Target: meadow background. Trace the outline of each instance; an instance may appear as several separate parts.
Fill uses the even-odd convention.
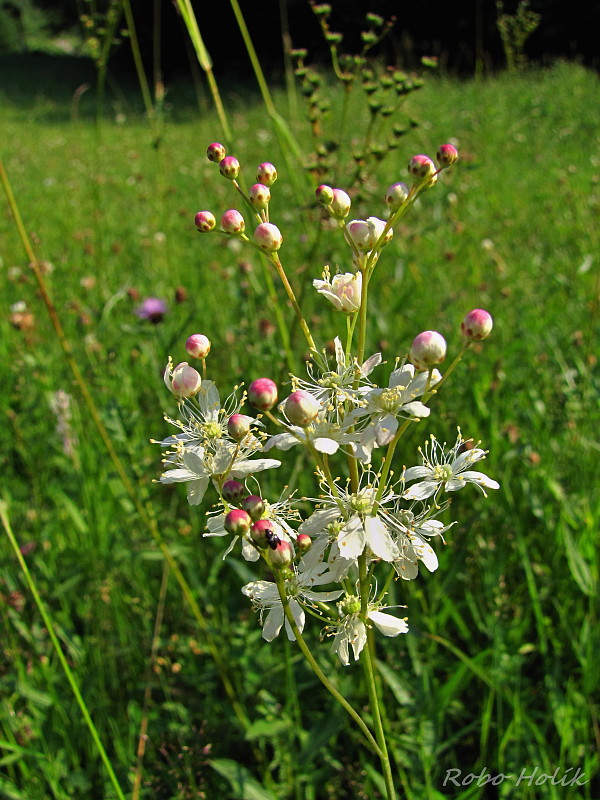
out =
[[[167,357],[182,360],[185,337],[201,331],[213,341],[208,370],[225,396],[233,385],[265,374],[284,382],[289,370],[276,331],[277,307],[291,320],[287,303],[254,253],[194,231],[194,213],[206,208],[218,215],[235,203],[232,190],[205,157],[207,144],[224,136],[207,93],[198,101],[188,83],[169,86],[159,121],[149,122],[136,87],[109,88],[99,118],[89,63],[57,63],[22,57],[2,63],[0,137],[3,163],[70,347],[138,503],[102,439],[57,339],[4,197],[0,207],[1,298],[2,506],[125,795],[149,798],[283,798],[323,800],[378,797],[378,777],[348,724],[285,640],[266,645],[240,585],[250,579],[248,565],[232,556],[222,562],[220,540],[202,539],[206,507],[191,510],[180,487],[159,487],[160,450],[148,440],[166,435],[163,411],[175,413],[160,376]],[[378,644],[395,763],[407,798],[596,798],[598,794],[598,522],[599,320],[600,88],[597,74],[572,62],[475,79],[430,75],[405,109],[411,124],[396,149],[372,169],[351,215],[384,215],[383,193],[389,184],[405,179],[408,157],[455,140],[462,159],[403,221],[374,274],[370,352],[380,349],[391,367],[421,329],[438,329],[456,350],[461,318],[472,307],[488,308],[495,320],[493,335],[462,362],[434,408],[426,430],[453,442],[457,426],[491,450],[484,470],[502,484],[492,497],[457,495],[449,517],[460,519],[439,551],[440,570],[394,587],[396,602],[406,604],[411,633]],[[5,531],[0,540],[0,796],[16,800],[117,797]],[[337,333],[336,321],[309,287],[326,262],[346,268],[344,243],[321,225],[311,182],[297,159],[283,154],[258,90],[251,80],[221,86],[233,135],[230,146],[252,183],[256,164],[271,160],[278,168],[270,217],[284,232],[283,260],[323,345]],[[443,786],[447,769],[478,774],[485,767],[493,774],[585,772],[585,785]],[[274,103],[303,145],[310,137],[300,95],[273,84]],[[149,295],[165,299],[169,312],[154,326],[134,312]],[[311,468],[295,453],[288,459],[293,483],[308,492]],[[358,669],[335,666],[335,680],[353,698],[361,681]],[[421,427],[407,439],[406,463],[424,437]],[[349,169],[341,159],[331,181],[342,188]],[[342,91],[329,82],[334,121]],[[292,324],[292,348],[301,359],[304,344]],[[222,675],[226,674],[238,705],[233,709]],[[265,483],[278,496],[277,475]],[[183,595],[177,569],[192,593]],[[84,81],[93,88],[73,96]]]

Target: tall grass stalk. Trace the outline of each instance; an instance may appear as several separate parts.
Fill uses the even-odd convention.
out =
[[[11,526],[6,502],[3,498],[0,502],[0,518],[28,588],[34,600],[46,627],[55,653],[60,663],[77,703],[82,716],[89,730],[97,751],[103,763],[118,800],[125,800],[125,795],[122,790],[111,763],[91,716],[78,684],[65,656],[55,630],[52,619],[37,589],[36,584],[29,570]]]

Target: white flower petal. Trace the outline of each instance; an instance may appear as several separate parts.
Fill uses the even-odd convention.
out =
[[[405,470],[403,477],[406,482],[420,478],[432,477],[432,471],[430,468],[423,466],[415,466]]]
[[[244,477],[250,474],[268,469],[278,468],[281,464],[280,461],[273,459],[257,459],[253,460],[246,460],[235,463],[234,467],[231,471],[231,475],[235,478]]]
[[[428,498],[434,494],[438,485],[436,481],[422,481],[414,485],[404,492],[402,496],[404,499],[421,500]]]
[[[197,479],[197,475],[189,470],[180,468],[169,470],[160,476],[160,482],[166,484],[177,482],[183,482]]]
[[[334,454],[339,448],[339,444],[332,439],[325,437],[318,437],[311,441],[313,445],[317,451],[327,454]]]
[[[367,616],[376,626],[380,632],[389,637],[395,637],[402,633],[408,632],[408,626],[405,620],[397,618],[391,615],[378,611],[370,611]]]
[[[367,516],[364,523],[368,544],[370,548],[376,556],[390,563],[399,557],[399,553],[398,549],[394,543],[388,530],[384,523],[377,517]]]
[[[291,433],[285,432],[286,433],[277,434],[270,437],[264,445],[262,449],[266,452],[274,447],[286,451],[292,447],[300,443],[299,439]]]
[[[437,556],[435,552],[428,542],[427,542],[416,534],[410,537],[413,549],[418,558],[422,561],[426,568],[431,572],[435,571],[438,567],[439,564]]]
[[[340,532],[337,540],[342,558],[350,560],[355,560],[363,553],[366,542],[366,536],[363,524],[358,517],[353,517],[349,519]]]
[[[189,505],[197,505],[201,503],[209,483],[209,477],[204,476],[188,483],[187,490],[187,497]]]
[[[267,616],[263,625],[262,638],[269,642],[273,641],[278,636],[284,621],[284,613],[282,604],[272,606]]]

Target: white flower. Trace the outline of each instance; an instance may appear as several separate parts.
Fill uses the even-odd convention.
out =
[[[367,416],[370,417],[368,424],[362,431],[356,450],[357,457],[364,462],[370,461],[372,448],[390,444],[398,429],[398,416],[413,418],[426,418],[430,413],[430,409],[417,399],[428,389],[441,380],[441,374],[435,369],[430,373],[416,373],[413,364],[404,364],[391,373],[388,388],[373,387],[364,392],[359,406],[352,410],[348,416],[348,422],[355,423]]]
[[[391,516],[393,523],[391,527],[397,532],[397,543],[400,555],[393,565],[399,576],[406,580],[414,580],[418,574],[418,561],[422,561],[425,567],[431,572],[435,571],[438,566],[438,559],[435,552],[427,540],[430,536],[439,536],[443,538],[443,533],[455,524],[454,522],[447,525],[436,519],[423,519],[416,516],[409,510],[401,510]]]
[[[359,618],[360,602],[359,597],[347,596],[337,605],[341,612],[347,609],[351,612],[346,614],[341,620],[335,631],[332,651],[336,653],[343,665],[348,666],[350,662],[350,646],[356,662],[367,641],[367,632],[365,623]],[[395,637],[402,633],[408,632],[408,626],[406,621],[380,611],[378,604],[369,604],[369,609],[367,613],[367,619],[371,621],[384,636]]]
[[[251,432],[240,442],[234,441],[227,432],[227,419],[239,410],[240,404],[233,394],[226,408],[221,407],[218,391],[213,381],[204,381],[196,398],[197,405],[189,401],[181,402],[179,408],[184,421],[165,418],[182,431],[160,441],[161,446],[175,448],[166,452],[165,463],[174,467],[161,474],[160,483],[188,482],[187,493],[190,505],[198,505],[202,500],[211,479],[224,477],[241,478],[256,472],[278,467],[281,462],[273,459],[250,459],[263,445]]]
[[[388,562],[394,562],[400,555],[398,548],[385,521],[386,515],[385,506],[397,498],[392,492],[382,497],[374,515],[377,484],[368,486],[353,494],[338,486],[335,493],[328,490],[326,484],[322,482],[323,489],[329,493],[320,508],[300,526],[299,532],[311,534],[334,536],[342,559],[353,562],[368,548],[370,555]]]
[[[263,447],[263,451],[267,451],[274,447],[285,451],[298,444],[310,444],[318,451],[329,455],[335,453],[341,445],[352,445],[356,440],[356,436],[348,433],[349,424],[337,424],[328,420],[325,414],[321,413],[312,423],[304,427],[294,426],[288,426],[286,432],[274,435],[269,438]]]
[[[416,466],[405,470],[403,477],[405,482],[422,479],[404,492],[402,498],[414,500],[424,500],[442,489],[447,492],[457,491],[468,483],[473,483],[486,495],[485,489],[499,489],[499,484],[481,472],[467,469],[474,463],[484,458],[487,452],[477,447],[466,449],[462,445],[469,445],[468,441],[464,441],[459,431],[456,443],[447,453],[433,435],[425,446],[425,453],[421,451],[423,466]]]
[[[160,476],[160,482],[166,484],[177,482],[188,483],[187,492],[188,502],[192,505],[198,505],[202,500],[211,478],[226,476],[234,478],[242,478],[254,473],[268,469],[279,467],[282,462],[272,459],[258,459],[252,460],[247,457],[255,452],[255,447],[249,452],[231,442],[220,441],[211,449],[196,445],[189,447],[180,444],[175,451],[168,453],[165,463],[174,465],[174,468],[168,470]]]
[[[382,358],[380,353],[374,354],[360,365],[353,359],[347,358],[339,337],[334,339],[335,355],[335,369],[329,369],[329,365],[325,357],[320,357],[316,368],[307,363],[308,380],[301,379],[294,376],[292,382],[295,389],[301,389],[309,392],[321,403],[328,415],[332,415],[337,419],[345,414],[345,408],[348,403],[353,406],[358,404],[363,394],[374,385],[367,379],[373,369],[381,363]],[[357,381],[359,385],[358,389],[354,389]],[[317,369],[319,374],[315,375]]]
[[[348,313],[353,313],[359,310],[361,301],[362,285],[362,276],[361,272],[353,273],[336,274],[330,281],[329,268],[325,267],[322,280],[317,279],[313,280],[313,285],[317,291],[329,300],[334,306],[338,310]]]
[[[312,587],[332,582],[326,564],[321,564],[320,568],[304,571],[296,571],[292,577],[285,580],[285,587],[291,611],[298,630],[302,633],[305,622],[305,616],[303,604],[310,606],[314,603],[336,600],[343,593],[343,589],[323,592],[312,591]],[[289,640],[294,642],[295,636],[285,616],[276,583],[260,580],[246,584],[242,589],[242,593],[251,599],[254,604],[260,611],[260,619],[263,626],[262,637],[269,642],[277,637],[285,621],[285,628]],[[266,617],[263,622],[263,616],[266,611]]]

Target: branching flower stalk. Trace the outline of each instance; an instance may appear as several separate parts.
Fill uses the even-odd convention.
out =
[[[346,191],[321,184],[316,191],[316,200],[336,225],[349,249],[349,271],[331,275],[328,265],[312,283],[342,321],[332,351],[317,345],[280,259],[283,237],[270,215],[271,190],[278,176],[274,165],[264,162],[257,169],[257,182],[247,192],[238,179],[241,164],[218,143],[211,144],[206,152],[249,209],[255,222],[253,235],[246,235],[246,218],[235,207],[222,213],[219,230],[212,211],[199,211],[194,219],[199,233],[229,237],[265,255],[281,282],[308,344],[310,356],[305,375],[290,374],[290,389],[281,401],[278,386],[270,377],[255,378],[239,398],[237,388],[224,404],[205,366],[211,343],[204,334],[191,334],[185,347],[188,358],[201,361],[202,374],[186,360],[176,365],[169,359],[164,380],[179,407],[176,433],[158,442],[165,450],[162,483],[186,483],[189,504],[199,506],[212,486],[218,498],[208,515],[205,536],[228,539],[223,557],[242,558],[259,566],[258,577],[242,587],[242,593],[254,603],[265,641],[272,642],[283,629],[290,641],[297,643],[310,669],[355,722],[368,748],[379,760],[387,800],[397,798],[388,752],[375,655],[375,631],[393,639],[408,632],[407,619],[390,612],[386,600],[392,580],[415,580],[420,563],[432,573],[439,565],[431,540],[439,538],[452,526],[439,518],[450,506],[448,495],[473,483],[484,495],[499,484],[472,466],[487,454],[458,430],[455,443],[448,447],[431,434],[420,452],[420,463],[409,467],[397,460],[398,445],[409,426],[430,417],[429,403],[474,341],[484,340],[492,330],[491,314],[480,308],[467,313],[461,324],[463,343],[444,376],[438,370],[446,358],[447,342],[436,330],[421,331],[398,357],[386,381],[375,382],[383,364],[380,352],[367,357],[369,283],[396,225],[423,192],[434,187],[440,174],[455,163],[459,155],[451,143],[440,146],[435,161],[422,154],[409,159],[410,186],[398,181],[385,191],[386,217],[349,220],[351,201]],[[313,508],[303,519],[285,482],[280,500],[272,502],[260,490],[259,472],[282,469],[282,461],[270,457],[271,450],[286,451],[303,448],[319,482],[314,496],[301,498]],[[362,663],[370,711],[369,722],[336,687],[313,651],[314,638],[305,635],[306,620],[320,624],[320,637],[347,668],[356,660]]]

